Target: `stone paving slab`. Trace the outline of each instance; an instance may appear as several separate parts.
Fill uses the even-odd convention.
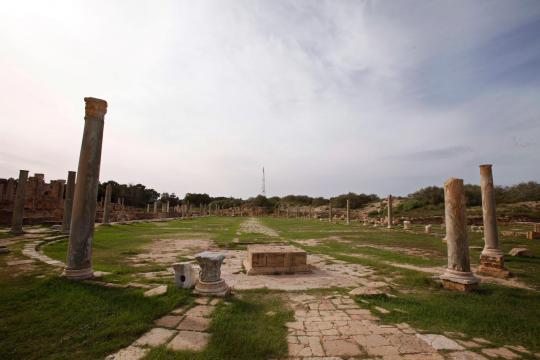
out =
[[[186,316],[178,326],[177,329],[182,330],[197,331],[201,332],[207,330],[210,324],[211,319],[209,318],[193,316]]]
[[[215,308],[214,306],[206,305],[197,305],[186,312],[186,316],[197,316],[201,317],[210,316],[212,312],[213,312]]]
[[[168,342],[177,332],[173,330],[162,328],[153,328],[148,332],[135,341],[134,345],[139,346],[147,346],[154,347],[162,345]]]
[[[155,321],[155,325],[159,327],[168,328],[172,328],[170,329],[176,328],[176,327],[180,322],[183,318],[183,316],[177,315],[167,315]]]
[[[135,346],[129,346],[129,347],[122,349],[116,353],[108,356],[104,359],[109,360],[139,360],[143,358],[149,351],[149,349],[139,347]]]
[[[447,332],[443,335],[435,334],[421,334],[406,323],[391,325],[382,324],[369,310],[360,308],[354,300],[348,296],[336,293],[329,296],[319,296],[297,293],[288,293],[289,303],[294,311],[295,321],[287,323],[288,335],[289,359],[301,360],[316,359],[347,359],[352,358],[394,360],[402,359],[417,360],[485,360],[493,358],[514,359],[522,358],[520,354],[532,354],[522,346],[508,346],[496,348],[487,340],[480,338],[465,340],[466,334]],[[481,354],[466,349],[481,350]],[[459,337],[454,340],[448,336]]]
[[[180,350],[202,351],[207,345],[211,335],[207,333],[192,331],[179,331],[177,335],[173,338],[167,346],[169,349],[178,351]]]

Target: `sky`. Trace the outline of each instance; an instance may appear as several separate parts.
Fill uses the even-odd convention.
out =
[[[266,171],[267,196],[298,194],[328,197],[348,192],[405,195],[430,184],[440,186],[450,177],[462,178],[468,183],[479,183],[479,164],[492,163],[495,185],[509,185],[531,180],[540,182],[540,0],[434,0],[322,1],[240,0],[186,1],[94,0],[2,1],[0,13],[0,178],[17,177],[19,168],[45,174],[47,180],[66,178],[68,170],[77,170],[84,119],[84,97],[95,97],[107,100],[100,180],[134,184],[141,183],[160,192],[183,194],[193,192],[247,198],[261,193],[262,166]]]

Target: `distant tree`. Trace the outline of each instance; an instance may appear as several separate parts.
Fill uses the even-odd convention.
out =
[[[345,208],[346,206],[347,199],[349,200],[349,204],[351,209],[358,209],[363,207],[371,202],[380,200],[378,196],[374,194],[366,195],[368,194],[361,194],[349,193],[347,194],[343,194],[338,196],[331,199],[333,206],[340,208]]]
[[[183,200],[184,203],[188,203],[194,205],[192,206],[206,205],[212,202],[212,198],[207,194],[206,193],[202,194],[194,193],[186,193],[186,194]]]

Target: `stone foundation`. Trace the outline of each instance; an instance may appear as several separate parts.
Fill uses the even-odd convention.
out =
[[[501,255],[497,256],[493,256],[481,254],[480,259],[480,265],[477,272],[487,275],[500,278],[507,278],[512,276],[511,272],[507,270],[504,266],[504,257]]]
[[[307,255],[305,251],[294,246],[272,245],[249,245],[247,248],[247,255],[244,261],[244,266],[248,275],[263,275],[282,274],[305,273],[310,273],[311,269],[307,263]]]
[[[217,296],[222,297],[226,296],[230,294],[230,288],[223,279],[221,279],[215,282],[204,282],[199,279],[196,284],[193,292],[196,294],[206,296]]]
[[[476,290],[478,287],[478,283],[470,283],[470,284],[455,282],[450,280],[444,279],[443,278],[442,282],[445,289],[462,292],[470,292]]]

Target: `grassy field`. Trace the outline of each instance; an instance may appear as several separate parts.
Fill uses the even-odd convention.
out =
[[[423,226],[414,226],[414,232],[365,227],[358,223],[334,224],[319,220],[262,218],[261,223],[279,232],[277,238],[257,233],[241,231],[241,224],[247,218],[225,218],[210,217],[190,220],[99,227],[95,232],[93,261],[95,270],[112,272],[105,280],[121,283],[132,281],[132,275],[143,272],[164,270],[166,266],[149,262],[142,266],[134,266],[129,258],[144,251],[145,246],[158,239],[212,239],[219,247],[237,249],[251,243],[283,242],[298,245],[312,253],[326,254],[340,260],[372,267],[382,279],[391,279],[391,297],[358,298],[359,305],[371,308],[379,306],[390,310],[389,314],[381,316],[383,321],[391,323],[405,322],[429,332],[460,331],[471,337],[483,337],[497,344],[524,345],[530,350],[540,351],[538,336],[540,328],[539,292],[485,284],[475,294],[459,294],[444,290],[430,273],[399,267],[403,265],[429,269],[446,265],[446,246],[439,236],[423,234]],[[0,256],[0,339],[0,358],[41,359],[61,359],[70,354],[82,359],[100,358],[130,344],[152,326],[154,320],[180,305],[194,301],[189,293],[177,290],[172,286],[167,294],[154,298],[143,298],[141,289],[107,288],[85,283],[73,283],[59,277],[54,268],[38,263],[31,270],[14,277]],[[221,305],[214,314],[210,330],[214,335],[207,349],[203,353],[173,352],[161,347],[151,351],[146,359],[256,359],[277,358],[286,354],[286,330],[283,323],[291,320],[291,312],[287,309],[279,292],[261,291],[240,292],[225,305]],[[540,257],[529,258],[505,257],[507,265],[520,281],[540,289]],[[501,238],[502,248],[506,253],[513,247],[527,246],[536,254],[540,254],[540,241],[532,242],[520,237]],[[45,253],[54,258],[65,261],[68,242],[62,241],[44,247]],[[476,264],[483,241],[479,233],[470,233],[471,263]],[[13,256],[21,258],[22,242],[10,246]]]
[[[71,282],[54,274],[37,279],[47,273],[47,266],[40,266],[28,274],[12,277],[4,263],[0,264],[0,350],[0,359],[91,359],[102,358],[115,351],[130,344],[133,340],[152,327],[154,319],[163,315],[180,305],[193,301],[188,292],[172,289],[165,295],[154,298],[143,297],[141,290],[110,288],[84,283]]]

